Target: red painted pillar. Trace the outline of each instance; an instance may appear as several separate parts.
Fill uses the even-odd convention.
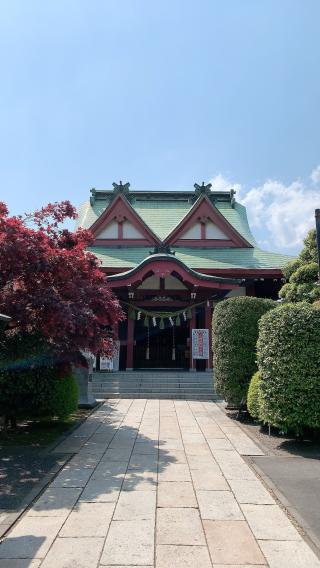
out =
[[[256,295],[255,289],[255,285],[253,281],[252,283],[248,283],[246,286],[246,296],[251,296],[255,297]]]
[[[212,344],[212,311],[211,306],[206,303],[205,306],[205,328],[209,330],[209,359],[206,360],[206,371],[209,371],[208,372],[212,370],[213,363]]]
[[[128,317],[127,344],[127,353],[126,370],[131,371],[129,370],[133,370],[133,358],[134,336],[134,328],[135,322],[132,318]]]
[[[192,357],[192,329],[196,329],[196,314],[195,309],[192,309],[192,317],[189,321],[190,342],[190,366],[189,371],[191,372],[195,372],[196,370],[196,362]]]

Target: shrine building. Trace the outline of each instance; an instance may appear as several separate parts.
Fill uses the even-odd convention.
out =
[[[130,184],[114,183],[112,190],[91,190],[91,199],[80,207],[78,225],[91,230],[95,239],[89,250],[100,260],[102,269],[106,272],[109,285],[118,297],[127,317],[113,332],[114,339],[120,341],[119,370],[153,369],[177,369],[195,371],[211,370],[211,319],[215,304],[225,298],[242,295],[276,298],[283,279],[282,268],[291,258],[285,255],[261,250],[250,231],[245,207],[236,201],[234,191],[212,191],[210,184],[195,185],[192,191],[131,191]]]

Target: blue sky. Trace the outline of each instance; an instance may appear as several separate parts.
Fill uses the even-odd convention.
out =
[[[195,182],[214,180],[216,189],[236,184],[240,201],[246,203],[254,233],[264,247],[294,253],[299,250],[304,232],[312,225],[314,208],[320,205],[320,76],[320,2],[316,0],[174,0],[86,0],[28,0],[1,2],[0,35],[0,159],[1,198],[15,214],[39,207],[50,201],[69,199],[77,205],[87,199],[90,187],[109,188],[114,180],[129,181],[134,189],[191,189]]]

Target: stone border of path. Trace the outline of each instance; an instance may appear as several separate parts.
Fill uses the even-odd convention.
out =
[[[307,543],[320,560],[320,540],[308,525],[304,518],[300,514],[296,507],[292,504],[272,480],[254,461],[251,456],[242,456],[243,458],[254,471],[260,480],[266,488],[272,495],[275,500],[298,530],[303,538]],[[239,421],[235,421],[235,423],[263,452],[267,456],[270,452],[269,448]],[[225,403],[216,402],[217,406],[228,416],[225,406]]]
[[[59,462],[54,465],[35,485],[22,500],[19,507],[12,511],[8,512],[0,511],[0,539],[4,538],[8,532],[19,520],[28,508],[32,506],[32,505],[41,494],[54,479],[73,456],[75,454],[69,453],[71,454],[61,454],[61,458],[59,458]],[[66,439],[87,420],[88,417],[104,403],[103,399],[84,417],[80,418],[69,429],[41,451],[43,455],[49,454]]]

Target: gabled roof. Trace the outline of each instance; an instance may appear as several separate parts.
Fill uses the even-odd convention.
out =
[[[112,200],[101,214],[90,227],[90,228],[95,237],[115,218],[118,216],[124,217],[132,223],[139,231],[143,236],[145,240],[151,244],[158,244],[159,240],[153,232],[145,223],[135,211],[124,197],[120,194],[115,197],[113,201]]]
[[[223,244],[226,246],[250,247],[252,246],[232,225],[213,204],[206,195],[201,195],[183,218],[179,222],[176,226],[167,236],[164,241],[167,244],[175,244],[182,237],[184,232],[189,228],[197,221],[199,217],[205,217],[211,220],[228,238],[230,240]]]
[[[164,241],[167,237],[189,212],[193,207],[195,195],[194,191],[131,191],[128,198],[132,208],[159,240]],[[256,243],[250,230],[245,207],[237,202],[233,203],[230,197],[231,191],[213,191],[206,197],[240,235],[249,243],[255,247]],[[79,207],[77,225],[86,228],[90,228],[109,205],[114,197],[113,191],[102,191],[96,190],[94,198]]]

